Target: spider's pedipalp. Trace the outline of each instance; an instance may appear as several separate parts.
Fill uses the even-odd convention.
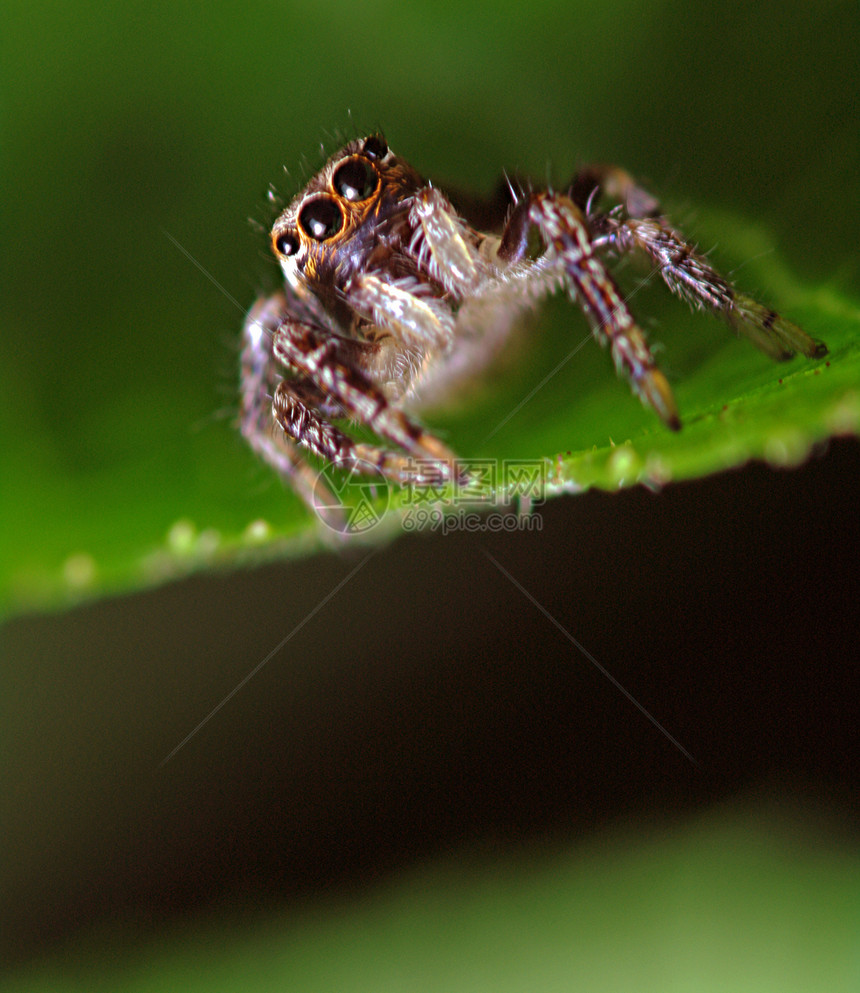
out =
[[[441,300],[421,291],[422,284],[412,281],[392,282],[371,274],[356,276],[346,290],[347,301],[359,313],[367,315],[373,324],[388,331],[405,344],[419,350],[437,351],[446,349],[452,341],[454,323],[451,311]]]
[[[411,249],[419,248],[419,261],[423,261],[430,275],[445,288],[446,292],[458,299],[476,292],[488,274],[486,263],[471,243],[449,200],[438,189],[428,186],[415,195],[410,219],[416,230]]]

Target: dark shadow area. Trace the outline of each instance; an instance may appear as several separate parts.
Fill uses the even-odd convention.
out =
[[[12,703],[3,798],[7,861],[2,912],[6,939],[15,958],[31,956],[87,927],[118,920],[150,924],[227,900],[252,905],[363,885],[399,867],[464,846],[504,845],[549,836],[575,840],[611,825],[670,819],[722,799],[756,791],[803,806],[824,804],[847,817],[857,786],[858,443],[840,441],[798,471],[778,472],[759,466],[652,494],[641,490],[557,500],[540,510],[541,531],[506,535],[409,536],[373,554],[333,599],[305,620],[367,551],[186,582],[58,616],[18,620],[2,632]],[[285,646],[162,767],[158,764],[292,631]],[[558,623],[562,632],[486,557],[487,550]],[[577,647],[602,664],[653,719],[646,717]]]

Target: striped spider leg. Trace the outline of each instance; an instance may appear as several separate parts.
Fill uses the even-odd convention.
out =
[[[431,485],[462,478],[452,452],[414,419],[413,412],[484,367],[522,317],[549,294],[563,288],[582,306],[596,339],[610,348],[617,370],[628,378],[634,391],[673,430],[681,426],[672,392],[603,260],[603,256],[643,251],[673,292],[720,317],[774,358],[823,355],[827,349],[783,317],[738,292],[660,215],[657,201],[620,169],[594,165],[580,171],[565,192],[538,191],[516,194],[511,186],[487,201],[448,198],[391,151],[382,135],[376,134],[350,142],[332,157],[274,222],[270,239],[284,275],[284,290],[256,303],[245,323],[243,342],[240,429],[250,444],[312,507],[320,486],[306,453],[353,472],[377,472],[399,484]],[[380,440],[379,444],[355,440],[342,422],[365,424]],[[597,209],[604,198],[616,203],[608,210]]]
[[[446,481],[454,464],[454,454],[393,405],[362,372],[362,343],[343,339],[320,325],[304,302],[281,291],[257,302],[248,316],[243,333],[240,430],[254,451],[292,484],[298,494],[311,508],[323,501],[330,507],[335,505],[314,469],[301,454],[301,447],[345,469],[362,473],[372,467],[384,476],[401,484],[427,485]],[[408,454],[356,441],[332,422],[346,417],[372,425],[376,433],[404,449]],[[295,374],[284,378],[285,367]]]
[[[771,309],[738,292],[661,214],[658,201],[620,168],[603,164],[586,166],[573,177],[566,194],[544,191],[512,196],[497,256],[511,266],[527,258],[531,231],[537,231],[545,248],[552,250],[563,267],[569,292],[584,310],[597,340],[610,348],[617,371],[628,378],[635,393],[674,431],[682,426],[667,379],[657,367],[645,335],[632,316],[613,279],[600,258],[604,254],[645,253],[670,290],[696,308],[710,310],[773,359],[787,360],[797,353],[813,358],[827,354],[826,346]],[[486,221],[505,204],[502,187],[494,201],[471,204]],[[616,203],[612,209],[600,212],[593,207],[604,197]]]
[[[617,371],[628,378],[634,391],[646,405],[651,406],[669,427],[676,430],[680,428],[680,421],[672,392],[664,375],[657,367],[644,333],[634,320],[618,288],[597,253],[586,216],[567,195],[542,192],[528,195],[515,206],[507,225],[499,249],[500,257],[511,264],[526,257],[530,229],[536,229],[548,250],[552,250],[562,267],[570,293],[583,308],[595,336],[600,343],[609,346]]]
[[[786,360],[799,353],[809,357],[821,357],[828,353],[825,345],[773,310],[738,292],[661,213],[658,202],[619,168],[606,166],[591,166],[578,173],[572,184],[572,195],[584,211],[604,194],[619,202],[619,207],[609,212],[592,212],[588,218],[594,246],[601,251],[607,250],[616,255],[639,252],[649,259],[670,290],[697,309],[708,310],[723,320],[738,333],[747,337],[763,352],[774,360]]]

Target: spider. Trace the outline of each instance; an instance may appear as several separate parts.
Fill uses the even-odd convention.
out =
[[[244,324],[241,363],[240,430],[251,446],[312,508],[320,486],[306,452],[353,473],[377,473],[401,485],[455,481],[458,471],[455,454],[411,416],[420,403],[486,364],[515,325],[547,295],[563,289],[582,307],[596,340],[609,348],[617,371],[627,377],[634,393],[673,431],[681,427],[672,391],[603,259],[641,252],[672,291],[696,308],[709,310],[774,359],[824,356],[827,347],[769,308],[736,291],[661,213],[658,201],[620,168],[603,165],[583,167],[563,191],[516,189],[509,183],[485,201],[449,198],[392,151],[381,133],[350,141],[333,155],[273,223],[270,243],[283,271],[284,289],[255,303]],[[365,424],[381,443],[356,440],[338,422]]]

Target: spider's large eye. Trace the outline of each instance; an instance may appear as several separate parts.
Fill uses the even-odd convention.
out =
[[[298,252],[300,245],[299,241],[295,233],[288,231],[275,235],[273,241],[274,248],[277,254],[284,256],[292,256]]]
[[[388,152],[388,146],[384,138],[380,134],[369,136],[365,141],[363,147],[364,152],[370,159],[383,159]]]
[[[320,196],[309,201],[299,210],[298,223],[306,234],[313,239],[319,241],[325,241],[335,236],[343,228],[344,220],[340,209],[332,198],[328,196]]]
[[[348,201],[356,202],[368,199],[375,191],[379,183],[378,177],[372,165],[367,159],[356,157],[345,161],[336,169],[332,180],[334,189]]]

